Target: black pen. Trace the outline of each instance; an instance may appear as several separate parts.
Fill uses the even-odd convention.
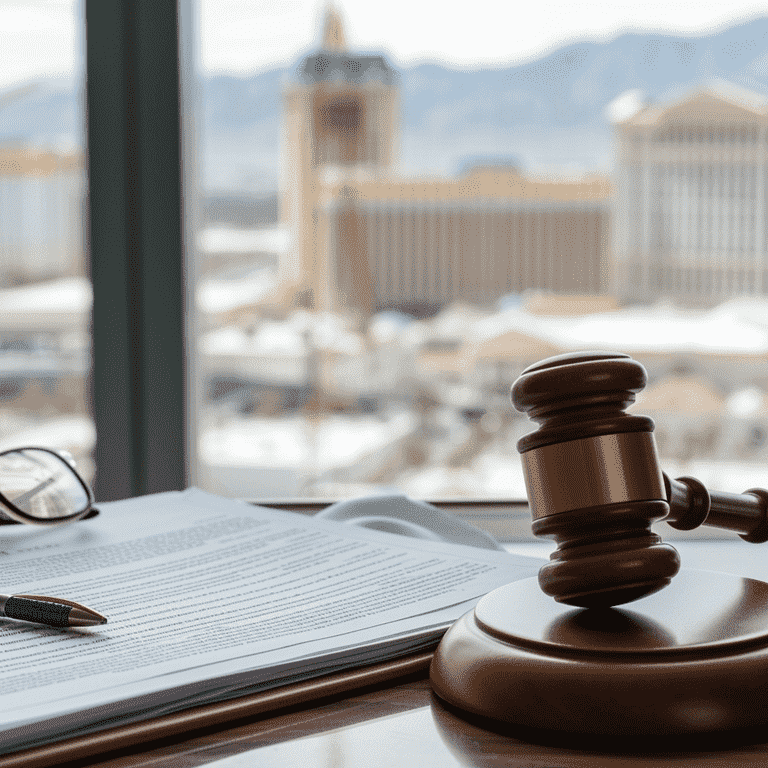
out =
[[[107,623],[107,618],[89,608],[78,603],[63,599],[36,595],[0,595],[0,616],[13,619],[42,624],[53,627],[85,627],[103,624]]]

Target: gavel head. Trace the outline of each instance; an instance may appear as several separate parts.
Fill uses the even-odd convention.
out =
[[[656,452],[652,418],[625,413],[647,381],[644,367],[626,355],[606,352],[579,352],[552,357],[527,368],[512,387],[513,404],[541,426],[518,441],[522,461],[535,535],[554,539],[559,547],[539,573],[540,588],[559,602],[582,607],[607,607],[629,602],[664,588],[681,567],[677,551],[651,532],[650,524],[668,515],[665,487]]]

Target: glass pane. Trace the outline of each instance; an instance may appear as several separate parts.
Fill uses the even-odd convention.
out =
[[[90,364],[89,318],[92,292],[85,265],[84,58],[84,14],[79,0],[0,0],[0,450],[30,445],[69,450],[86,477],[93,475],[92,454],[95,436],[86,396],[86,381]]]
[[[655,418],[663,468],[671,475],[690,474],[727,491],[762,484],[768,448],[768,278],[765,225],[768,82],[763,41],[768,19],[743,22],[745,7],[667,9],[554,2],[519,18],[511,6],[477,7],[477,12],[449,15],[435,2],[396,6],[226,3],[201,0],[200,220],[197,242],[196,483],[218,493],[259,498],[298,496],[338,497],[396,488],[421,498],[525,496],[516,441],[535,427],[510,405],[509,387],[526,367],[548,356],[589,348],[627,352],[647,367],[649,381],[634,410]]]
[[[63,518],[79,514],[87,508],[89,501],[87,492],[80,481],[65,460],[49,452],[35,449],[28,449],[21,451],[12,451],[0,454],[0,492],[21,511],[30,517],[42,519]]]

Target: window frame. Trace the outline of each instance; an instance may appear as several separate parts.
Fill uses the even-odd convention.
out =
[[[186,426],[187,342],[184,234],[192,225],[183,212],[181,76],[179,9],[175,0],[85,0],[86,42],[86,113],[88,200],[87,255],[93,287],[92,327],[93,359],[89,390],[96,431],[96,499],[104,501],[184,488],[188,483],[188,431]]]
[[[87,209],[87,254],[94,294],[92,321],[93,357],[89,389],[96,430],[96,499],[102,501],[182,489],[195,480],[197,455],[194,445],[201,395],[194,367],[195,314],[192,294],[195,284],[195,240],[197,228],[196,139],[200,114],[196,59],[198,31],[193,0],[85,0],[86,41]],[[526,500],[478,499],[446,499],[429,502],[487,530],[503,541],[533,541]],[[249,501],[311,515],[331,503],[330,499],[290,499]],[[666,539],[728,539],[730,534],[710,529],[682,533],[662,524]]]

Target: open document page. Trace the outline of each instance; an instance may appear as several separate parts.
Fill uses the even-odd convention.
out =
[[[81,602],[108,616],[108,625],[79,630],[65,630],[0,619],[3,682],[0,691],[0,753],[229,697],[257,691],[354,666],[361,666],[434,646],[447,627],[489,591],[512,580],[535,575],[542,561],[495,551],[413,539],[291,513],[259,508],[192,489],[100,505],[100,516],[53,530],[28,526],[6,527],[0,535],[0,592],[48,594]]]

